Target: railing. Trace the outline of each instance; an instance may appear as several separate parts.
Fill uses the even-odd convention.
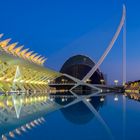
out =
[[[51,83],[48,85],[75,85],[77,83]]]

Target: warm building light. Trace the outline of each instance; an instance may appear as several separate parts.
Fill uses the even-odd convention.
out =
[[[101,84],[104,84],[105,81],[102,79],[100,80]]]

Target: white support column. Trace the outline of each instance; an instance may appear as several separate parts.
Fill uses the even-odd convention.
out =
[[[126,82],[126,18],[124,23],[123,30],[123,86]]]

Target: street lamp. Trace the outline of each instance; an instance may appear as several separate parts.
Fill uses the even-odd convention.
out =
[[[91,82],[91,79],[87,79],[86,82],[89,83]]]
[[[117,86],[119,81],[118,80],[114,80],[115,85]]]
[[[104,84],[104,80],[102,78],[100,81],[102,85]]]

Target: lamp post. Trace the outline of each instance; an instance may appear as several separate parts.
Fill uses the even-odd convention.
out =
[[[86,82],[89,83],[91,82],[91,79],[87,79]]]
[[[104,84],[104,80],[102,78],[100,81],[102,85]]]
[[[119,81],[118,80],[114,80],[115,85],[117,86]]]

